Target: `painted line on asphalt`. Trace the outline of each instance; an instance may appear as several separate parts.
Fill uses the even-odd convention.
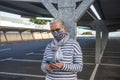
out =
[[[10,75],[19,76],[30,77],[34,77],[45,78],[45,76],[36,75],[28,74],[17,73],[5,72],[0,72],[0,74],[5,75]]]
[[[40,53],[36,53],[32,52],[30,53],[26,53],[26,55],[37,55],[40,56],[38,55],[42,56],[44,55]]]
[[[38,55],[43,56],[43,54],[37,53],[36,53],[32,55],[37,55],[40,56]]]
[[[5,75],[17,76],[30,77],[41,78],[45,78],[44,74],[43,76],[37,75],[27,74],[17,73],[5,72],[0,72],[0,74]],[[85,80],[83,79],[77,79],[80,80]]]
[[[36,53],[33,52],[29,52],[31,53],[27,53],[24,55],[31,55]]]
[[[120,58],[119,56],[102,56],[102,58]],[[85,57],[94,57],[96,56],[90,55],[82,55]]]
[[[11,48],[7,48],[3,49],[0,49],[0,52],[5,51],[11,50]]]
[[[119,51],[105,51],[108,53],[120,53]]]
[[[2,61],[11,60],[13,58],[11,57],[9,58],[7,58],[0,60],[2,63]]]
[[[34,60],[22,59],[15,59],[11,58],[7,60],[10,61],[16,61],[29,62],[42,62],[42,60]]]
[[[97,70],[99,66],[99,64],[96,64],[96,65],[91,76],[89,80],[94,80]]]
[[[95,65],[95,63],[84,63],[82,64],[89,65]]]
[[[99,65],[111,66],[116,66],[120,67],[120,65],[118,64],[111,64],[103,63]]]
[[[119,56],[103,56],[103,58],[120,58]]]
[[[90,55],[82,55],[85,57],[94,57],[96,56]]]
[[[94,48],[81,48],[84,49],[96,49]]]

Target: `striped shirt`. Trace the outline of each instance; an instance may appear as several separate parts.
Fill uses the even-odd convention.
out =
[[[46,47],[42,63],[41,68],[42,69],[45,74],[46,72],[46,77],[50,79],[48,80],[77,80],[77,72],[81,72],[83,67],[83,62],[81,49],[77,41],[73,40],[74,39],[69,39],[64,45],[60,46],[59,45],[60,51],[61,52],[58,54],[62,54],[62,58],[58,60],[64,64],[62,69],[52,69],[54,70],[50,73],[47,72],[46,67],[45,67],[47,63],[46,62],[47,59],[51,59],[55,60],[55,56],[56,52],[54,52],[51,48],[50,44],[49,43],[47,47]]]

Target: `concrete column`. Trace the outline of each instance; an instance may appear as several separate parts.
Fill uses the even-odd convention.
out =
[[[100,63],[100,59],[101,51],[101,31],[98,27],[96,30],[96,41],[95,54],[95,63],[98,63],[96,64]]]
[[[103,54],[107,44],[108,38],[108,31],[106,30],[102,30],[102,54]]]
[[[108,31],[106,26],[104,22],[105,21],[97,20],[96,20],[94,24],[95,24],[96,30],[96,43],[95,56],[95,63],[100,64],[101,63],[101,59],[103,55],[104,51],[106,47],[108,36]]]
[[[53,2],[58,4],[58,10],[53,6],[50,0],[42,0],[43,5],[45,6],[52,15],[54,18],[58,18],[57,17],[61,19],[65,22],[67,29],[67,30],[70,34],[70,37],[74,39],[76,39],[76,24],[77,22],[83,15],[89,7],[94,1],[94,0],[54,0]],[[79,6],[77,8],[76,6],[76,2],[78,2],[76,1],[81,2]]]
[[[58,17],[62,19],[65,23],[67,28],[67,33],[68,31],[70,33],[70,37],[74,39],[76,38],[76,24],[75,26],[76,22],[74,21],[74,17],[75,13],[74,15],[76,5],[75,2],[75,0],[58,0]]]

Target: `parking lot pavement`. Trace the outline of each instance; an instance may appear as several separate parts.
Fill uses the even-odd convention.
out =
[[[41,71],[40,66],[41,66],[41,62],[43,55],[43,54],[45,47],[46,44],[49,43],[49,40],[47,41],[48,40],[40,42],[42,41],[25,43],[7,44],[4,46],[0,47],[0,80],[45,80],[45,74]],[[89,80],[93,78],[94,76],[94,80],[120,80],[120,70],[119,72],[120,66],[120,59],[119,55],[120,51],[118,46],[120,45],[120,38],[115,38],[109,39],[107,46],[107,47],[104,54],[103,53],[102,61],[100,65],[96,65],[94,60],[95,58],[95,38],[86,38],[82,37],[84,38],[78,38],[78,42],[80,43],[82,49],[83,55],[83,60],[84,64],[83,71],[79,73],[78,74],[78,79],[81,80]],[[43,46],[41,48],[41,45],[45,45]],[[24,50],[23,48],[24,45]]]

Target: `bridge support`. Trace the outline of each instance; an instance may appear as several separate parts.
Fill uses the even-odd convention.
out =
[[[107,27],[106,27],[104,22],[100,20],[96,20],[98,21],[95,21],[96,33],[96,42],[95,55],[95,62],[96,64],[100,64],[101,63],[101,59],[105,50],[107,44],[108,36],[108,32]]]
[[[58,9],[55,8],[52,4],[50,0],[42,0],[43,5],[45,6],[52,15],[54,18],[58,18],[62,19],[65,23],[67,28],[67,30],[70,34],[70,36],[71,38],[76,39],[76,27],[77,25],[76,26],[77,21],[81,18],[86,11],[93,2],[95,0],[54,0],[54,4],[55,2],[58,6],[57,5]],[[79,6],[76,8],[76,2],[80,2]]]

